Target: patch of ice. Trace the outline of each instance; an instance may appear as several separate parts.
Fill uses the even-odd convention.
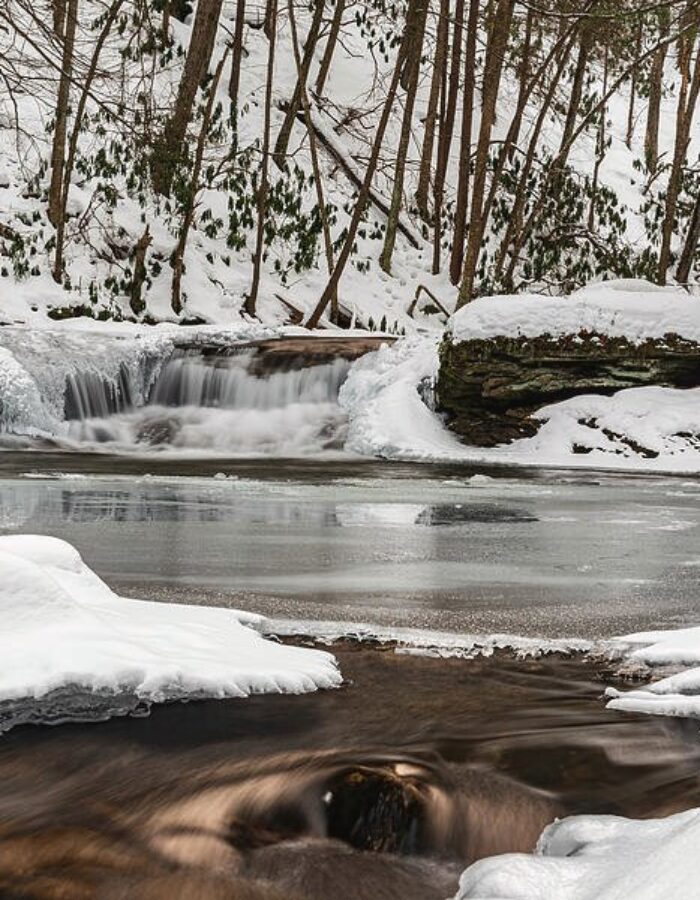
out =
[[[26,709],[57,690],[84,692],[88,690],[103,698],[106,693],[133,695],[140,700],[155,701],[193,697],[244,697],[254,693],[285,692],[297,693],[339,685],[341,677],[333,657],[328,653],[267,642],[258,631],[265,621],[258,616],[234,610],[132,600],[117,596],[82,560],[76,549],[64,541],[39,535],[0,536],[0,703],[2,707],[1,730],[26,717]]]

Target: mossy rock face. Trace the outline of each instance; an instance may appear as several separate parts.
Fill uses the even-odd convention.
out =
[[[596,333],[582,332],[558,338],[545,335],[534,338],[500,338],[454,342],[447,336],[440,347],[440,365],[436,393],[438,409],[447,414],[450,427],[470,445],[489,447],[536,434],[540,423],[531,415],[544,406],[582,394],[611,395],[622,389],[652,385],[683,388],[700,386],[700,344],[669,334],[662,339],[635,344],[624,338],[613,338]]]

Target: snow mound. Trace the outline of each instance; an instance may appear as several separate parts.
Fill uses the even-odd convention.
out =
[[[16,709],[58,691],[127,694],[146,702],[193,697],[244,697],[254,693],[303,692],[340,685],[341,677],[333,657],[328,653],[278,644],[264,639],[255,629],[265,621],[255,615],[227,609],[140,601],[118,597],[85,563],[72,545],[49,536],[0,536],[0,732],[4,721],[14,725],[23,717]]]
[[[534,854],[507,854],[482,860],[474,864],[463,873],[456,900],[579,900],[697,900],[700,896],[700,880],[698,876],[698,847],[700,843],[700,810],[696,809],[662,819],[641,821],[612,816],[575,816],[556,822],[545,829]]]
[[[440,416],[429,407],[430,392],[438,371],[438,341],[434,336],[409,338],[361,358],[353,365],[339,395],[339,403],[348,415],[347,451],[399,460],[467,462],[479,464],[572,467],[679,472],[700,472],[700,389],[642,387],[623,390],[612,396],[587,394],[544,407],[534,415],[544,423],[536,435],[498,448],[466,447],[448,430]]]
[[[610,688],[607,692],[609,698],[608,708],[631,712],[700,718],[700,626],[678,630],[636,633],[616,639],[629,650],[637,646],[628,653],[629,660],[651,668],[670,667],[681,670],[639,689],[625,692]]]
[[[642,280],[624,279],[592,284],[569,296],[553,297],[532,294],[506,295],[479,298],[466,305],[453,316],[449,325],[452,336],[457,342],[505,337],[535,337],[549,335],[554,338],[586,332],[627,339],[633,343],[641,343],[648,339],[661,339],[668,335],[678,335],[687,340],[700,341],[700,303],[679,287],[660,287]]]

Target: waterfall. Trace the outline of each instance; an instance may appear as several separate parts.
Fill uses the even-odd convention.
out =
[[[26,329],[0,329],[0,433],[38,437],[69,449],[107,449],[119,452],[147,450],[214,453],[220,455],[295,455],[342,449],[345,433],[345,416],[338,405],[338,394],[352,364],[341,358],[311,366],[303,357],[281,361],[261,356],[254,348],[222,348],[218,350],[177,349],[172,338],[120,338],[72,332],[30,334]]]

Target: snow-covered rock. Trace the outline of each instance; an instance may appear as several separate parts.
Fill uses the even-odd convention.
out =
[[[460,309],[450,320],[449,330],[455,342],[490,339],[497,337],[536,337],[548,335],[554,338],[585,332],[626,339],[634,344],[663,338],[668,334],[678,335],[687,340],[700,342],[700,303],[680,287],[661,287],[639,279],[622,279],[591,284],[569,296],[551,297],[531,294],[505,295],[478,298]]]
[[[632,712],[700,718],[700,627],[675,630],[635,633],[616,640],[627,649],[629,661],[655,669],[660,667],[676,669],[673,673],[642,688],[624,692],[610,688],[607,693],[610,698],[608,708]]]
[[[334,659],[329,653],[268,642],[254,628],[263,622],[258,616],[229,609],[140,601],[119,597],[83,562],[77,550],[67,543],[51,537],[25,535],[0,537],[0,700],[4,719],[12,724],[13,716],[8,710],[14,701],[25,706],[57,690],[126,693],[147,701],[201,697],[244,697],[254,693],[301,692],[337,686],[342,680]]]
[[[554,823],[544,830],[534,854],[508,854],[481,860],[467,869],[462,876],[456,900],[601,900],[698,900],[700,896],[700,810],[696,809],[662,819],[640,821],[611,816],[576,816]]]

